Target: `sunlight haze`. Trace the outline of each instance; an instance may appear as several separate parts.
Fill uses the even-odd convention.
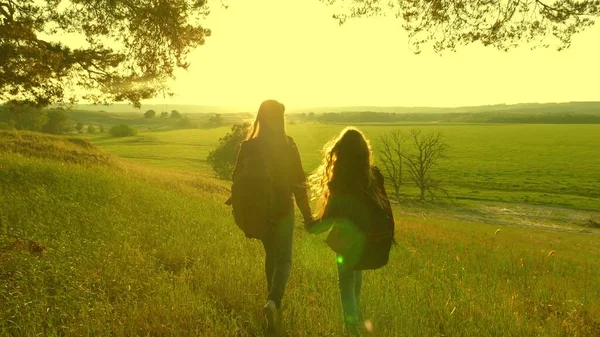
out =
[[[250,2],[231,0],[227,9],[214,2],[204,25],[213,31],[205,44],[190,54],[190,69],[177,71],[177,78],[171,86],[176,96],[169,98],[158,98],[145,102],[149,104],[184,104],[237,106],[254,110],[262,100],[272,98],[282,101],[289,107],[346,106],[361,105],[384,106],[458,106],[508,103],[586,101],[600,100],[597,82],[600,77],[600,67],[596,66],[600,53],[600,29],[597,25],[575,36],[569,49],[558,53],[555,48],[531,50],[526,46],[506,52],[476,44],[438,55],[429,47],[423,46],[421,55],[415,55],[399,19],[394,16],[351,20],[341,26],[331,16],[334,9],[316,0],[259,0]]]

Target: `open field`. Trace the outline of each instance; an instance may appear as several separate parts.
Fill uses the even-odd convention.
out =
[[[406,131],[416,127],[426,131],[442,131],[449,145],[448,158],[434,172],[457,201],[497,201],[558,206],[576,209],[600,211],[600,177],[597,172],[600,162],[600,125],[539,125],[517,124],[495,125],[364,125],[359,127],[373,143],[375,149],[378,145],[378,137],[397,128]],[[210,175],[211,171],[205,160],[208,154],[218,143],[218,139],[229,131],[228,126],[214,129],[181,130],[158,132],[144,132],[135,137],[118,139],[102,136],[93,136],[91,141],[107,151],[142,163],[203,173]],[[344,128],[340,125],[306,124],[288,125],[288,132],[296,141],[300,149],[305,170],[310,171],[319,164],[321,147],[324,143]],[[409,186],[405,193],[415,193]]]
[[[178,170],[141,165],[107,155],[81,162],[65,161],[73,146],[79,144],[79,152],[97,151],[82,141],[40,136],[39,142],[52,143],[54,156],[37,154],[19,141],[0,149],[0,233],[20,235],[46,247],[41,254],[24,239],[0,236],[0,336],[92,336],[103,335],[126,336],[141,335],[164,336],[263,336],[260,308],[265,294],[260,243],[245,239],[232,222],[229,208],[222,203],[227,194],[226,184],[207,178],[201,164],[174,157],[163,161]],[[366,273],[363,294],[365,317],[372,320],[376,336],[594,336],[600,335],[600,240],[594,235],[499,226],[479,222],[416,214],[395,207],[398,245],[387,268]],[[333,255],[322,242],[323,237],[307,235],[298,225],[295,235],[294,266],[285,301],[283,336],[342,336],[341,315]],[[201,132],[188,134],[173,132],[151,134],[167,138],[171,147],[155,148],[154,155],[177,148],[178,143],[202,144]],[[93,140],[110,150],[135,152],[136,142],[119,144],[100,138]],[[303,138],[292,128],[308,164],[310,157],[303,148],[318,142],[316,134]],[[2,144],[8,141],[5,133],[0,139]],[[196,147],[181,146],[192,152]]]

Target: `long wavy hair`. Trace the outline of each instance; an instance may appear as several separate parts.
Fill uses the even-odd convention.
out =
[[[317,201],[315,216],[319,218],[323,216],[324,211],[332,192],[336,192],[352,194],[360,194],[364,193],[382,206],[385,198],[374,182],[372,152],[369,142],[361,131],[353,127],[346,127],[338,136],[327,143],[323,149],[324,156],[321,164],[309,177],[312,199]]]
[[[286,144],[287,142],[287,138],[285,126],[285,119],[284,115],[285,109],[284,105],[275,100],[265,100],[260,106],[255,120],[249,129],[246,139],[261,138],[265,140],[270,144],[274,146]]]

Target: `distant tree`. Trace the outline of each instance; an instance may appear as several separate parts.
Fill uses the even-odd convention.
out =
[[[156,111],[153,110],[149,110],[145,112],[144,115],[145,118],[150,119],[154,118],[156,114]]]
[[[84,126],[80,121],[79,124],[78,122],[75,126],[75,129],[80,133],[82,133],[82,130]]]
[[[18,130],[41,131],[42,128],[46,123],[48,119],[47,112],[38,107],[33,106],[25,102],[15,102],[6,103],[1,111],[0,109],[0,121],[12,125]]]
[[[403,27],[408,33],[409,41],[414,47],[415,53],[419,53],[421,44],[429,43],[435,51],[454,50],[458,47],[480,42],[485,46],[492,46],[501,50],[507,50],[524,43],[532,44],[537,47],[548,47],[552,44],[557,46],[558,50],[570,47],[572,36],[592,26],[596,17],[600,16],[600,1],[592,0],[562,0],[546,1],[498,0],[482,1],[460,0],[415,0],[393,1],[369,0],[320,0],[329,4],[342,4],[345,11],[334,15],[340,24],[352,18],[391,14],[403,20]]]
[[[105,131],[104,127],[101,125],[99,125],[99,131],[100,133],[104,133]]]
[[[120,124],[120,125],[112,127],[109,132],[112,136],[117,137],[122,137],[135,136],[137,133],[137,131],[129,126],[124,124]]]
[[[0,122],[0,130],[13,130],[14,128],[14,120],[12,120],[8,122]]]
[[[169,113],[167,111],[163,111],[162,113],[161,111],[161,115],[160,117],[161,119],[163,118],[167,118],[169,117]]]
[[[197,126],[193,124],[190,118],[186,116],[182,116],[182,117],[178,119],[175,123],[175,127],[179,129],[192,129],[196,127]]]
[[[0,121],[3,125],[3,129],[14,129],[16,123],[14,117],[14,113],[10,111],[7,105],[0,105]]]
[[[89,126],[88,124],[87,131],[90,134],[94,134],[96,133],[96,129],[95,126],[94,126],[90,124]]]
[[[56,109],[52,109],[47,112],[48,119],[46,123],[42,128],[42,131],[46,133],[57,134],[62,134],[70,130],[71,128],[70,122],[68,117],[64,109],[58,108]]]
[[[219,139],[219,144],[215,150],[209,152],[207,159],[207,161],[212,167],[220,179],[229,180],[231,179],[233,170],[241,142],[245,139],[250,125],[248,122],[243,124],[236,124],[232,126],[230,134],[229,132],[223,137]]]
[[[413,146],[411,150],[403,152],[403,156],[411,178],[419,189],[420,193],[419,200],[424,201],[427,192],[432,200],[437,199],[439,192],[448,196],[447,191],[440,187],[439,180],[435,179],[431,176],[431,168],[437,165],[439,160],[446,158],[446,153],[448,146],[440,132],[424,133],[419,129],[413,129],[408,136]]]
[[[181,114],[176,110],[172,110],[171,113],[170,118],[176,119],[181,118]]]
[[[403,155],[405,150],[405,141],[407,140],[407,136],[400,130],[396,130],[387,135],[381,136],[379,140],[379,146],[376,153],[378,154],[378,161],[381,165],[383,175],[387,182],[391,184],[394,190],[394,196],[397,201],[401,201],[401,188],[403,184]]]
[[[211,32],[200,25],[208,13],[207,0],[131,1],[98,1],[88,0],[66,1],[44,0],[0,0],[0,101],[25,100],[38,106],[42,106],[63,101],[70,98],[86,98],[98,103],[117,101],[129,101],[139,108],[141,100],[153,97],[165,91],[167,81],[174,77],[176,68],[188,68],[187,56],[195,48],[203,44]],[[60,42],[63,35],[79,32],[85,38],[86,44],[75,49]],[[67,83],[76,83],[72,89]]]
[[[213,116],[209,117],[208,121],[208,125],[212,127],[220,126],[223,122],[223,118],[221,114],[214,114]]]

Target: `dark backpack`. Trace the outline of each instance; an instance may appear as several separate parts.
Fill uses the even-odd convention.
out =
[[[233,214],[236,225],[245,233],[246,237],[260,239],[264,237],[270,230],[269,213],[273,195],[273,185],[274,177],[270,158],[267,157],[263,146],[257,141],[252,140],[245,143],[245,153],[241,161],[237,163],[237,168],[232,187],[231,204],[233,208]]]
[[[361,254],[357,262],[353,267],[354,270],[361,270],[378,269],[388,264],[390,251],[394,240],[394,223],[393,214],[387,204],[383,207],[378,203],[370,198],[368,198],[367,203],[369,210],[369,226],[359,229],[364,237],[364,241]]]
[[[330,248],[343,257],[342,261],[356,270],[378,269],[388,264],[391,247],[394,242],[394,218],[388,199],[383,200],[383,205],[373,197],[365,193],[361,195],[343,194],[335,197],[331,219],[334,223],[326,241]],[[383,189],[383,178],[378,170],[374,167],[377,187]]]

